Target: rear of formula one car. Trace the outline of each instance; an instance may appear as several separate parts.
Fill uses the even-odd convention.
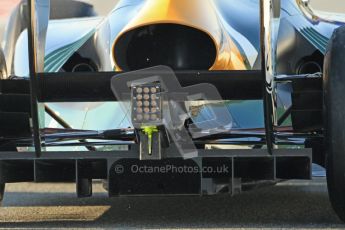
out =
[[[233,195],[245,190],[262,185],[274,184],[282,180],[295,179],[312,179],[312,162],[326,166],[331,201],[336,211],[343,220],[345,215],[343,151],[342,110],[344,103],[341,96],[344,87],[341,83],[343,28],[336,30],[328,48],[324,73],[291,75],[276,75],[275,58],[276,52],[271,38],[273,18],[278,16],[277,5],[267,1],[260,1],[260,59],[259,68],[251,70],[222,70],[222,66],[231,66],[225,56],[219,55],[227,49],[235,50],[235,42],[228,46],[216,40],[217,36],[207,32],[197,19],[193,27],[176,23],[139,26],[128,25],[126,33],[120,35],[112,49],[117,55],[112,59],[118,72],[70,72],[44,73],[41,45],[46,34],[48,14],[44,14],[49,6],[32,0],[28,4],[29,19],[28,36],[30,78],[10,76],[6,72],[6,61],[0,57],[2,78],[0,84],[0,199],[3,198],[5,184],[16,182],[75,182],[78,197],[92,196],[92,181],[101,179],[110,196],[155,195],[202,195],[223,193]],[[76,129],[49,106],[53,103],[91,103],[116,102],[122,112],[127,114],[130,126],[107,129]],[[236,116],[228,106],[232,101],[248,103],[259,102],[260,110],[241,110],[241,116]],[[277,92],[286,88],[292,102],[289,107],[280,108]],[[255,119],[261,119],[264,127],[244,128],[238,124],[245,120]],[[164,48],[165,43],[178,44],[185,41],[188,46],[181,46],[180,53]],[[56,127],[44,127],[44,113],[57,123]],[[163,49],[167,55],[161,57],[155,49]],[[94,114],[100,124],[104,114]],[[237,65],[243,60],[233,52]],[[94,67],[89,63],[75,68]],[[178,40],[179,34],[188,40]],[[218,58],[218,65],[211,61]],[[176,34],[176,39],[168,39]],[[75,121],[84,118],[74,117]]]

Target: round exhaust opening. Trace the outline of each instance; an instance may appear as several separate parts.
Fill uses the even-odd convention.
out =
[[[122,70],[127,71],[145,68],[160,65],[165,65],[177,70],[207,70],[211,68],[215,61],[217,53],[216,46],[213,39],[207,33],[192,27],[176,24],[168,24],[154,24],[136,28],[125,33],[118,38],[113,50],[115,62]]]
[[[322,72],[322,68],[318,62],[314,61],[309,61],[302,63],[298,68],[298,74],[312,74]]]
[[[95,72],[95,71],[94,67],[87,63],[78,63],[80,64],[76,64],[75,67],[74,65],[71,72]]]
[[[82,57],[77,53],[76,53],[72,55],[72,56],[64,65],[61,70],[61,71],[66,72],[96,72],[98,71],[98,67],[97,66],[91,59]]]

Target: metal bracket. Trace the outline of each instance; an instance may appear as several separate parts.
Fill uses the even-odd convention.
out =
[[[273,7],[272,0],[260,0],[260,18],[261,30],[260,34],[261,46],[261,66],[263,75],[264,87],[263,91],[264,111],[265,122],[266,138],[266,143],[268,152],[272,155],[274,146],[274,142],[275,106],[275,96],[274,66],[274,54],[271,45],[272,36],[271,25]]]

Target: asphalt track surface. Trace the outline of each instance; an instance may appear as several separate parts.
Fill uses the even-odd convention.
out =
[[[94,195],[92,198],[76,199],[74,184],[34,184],[28,183],[7,185],[3,206],[0,210],[0,228],[6,229],[29,228],[35,229],[40,228],[92,228],[96,229],[135,228],[169,228],[174,229],[178,228],[191,229],[207,228],[246,229],[345,229],[345,225],[340,222],[334,213],[329,203],[326,184],[324,179],[317,179],[311,182],[305,181],[298,182],[290,181],[274,186],[262,188],[231,197],[227,195],[206,197],[134,197],[108,198],[100,183],[94,184]]]

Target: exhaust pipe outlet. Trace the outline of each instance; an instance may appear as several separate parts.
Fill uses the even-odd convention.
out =
[[[71,72],[96,72],[95,68],[89,64],[87,63],[80,63],[78,64],[73,67]]]
[[[297,72],[299,73],[297,74],[311,74],[318,73],[323,71],[322,68],[318,62],[314,61],[309,61],[302,63],[298,68]]]
[[[216,60],[217,50],[213,40],[207,33],[188,26],[176,24],[152,24],[134,29],[125,33],[118,39],[113,51],[115,60],[119,68],[125,71],[147,68],[152,66],[163,65],[169,66],[173,69],[178,70],[186,70],[190,69],[199,70],[207,70],[211,68]]]
[[[143,6],[138,12],[136,16],[122,30],[115,39],[112,47],[114,67],[117,71],[127,71],[150,67],[158,65],[166,65],[176,70],[222,70],[245,69],[245,62],[240,52],[220,22],[212,0],[203,0],[202,5],[199,0],[146,0]]]

